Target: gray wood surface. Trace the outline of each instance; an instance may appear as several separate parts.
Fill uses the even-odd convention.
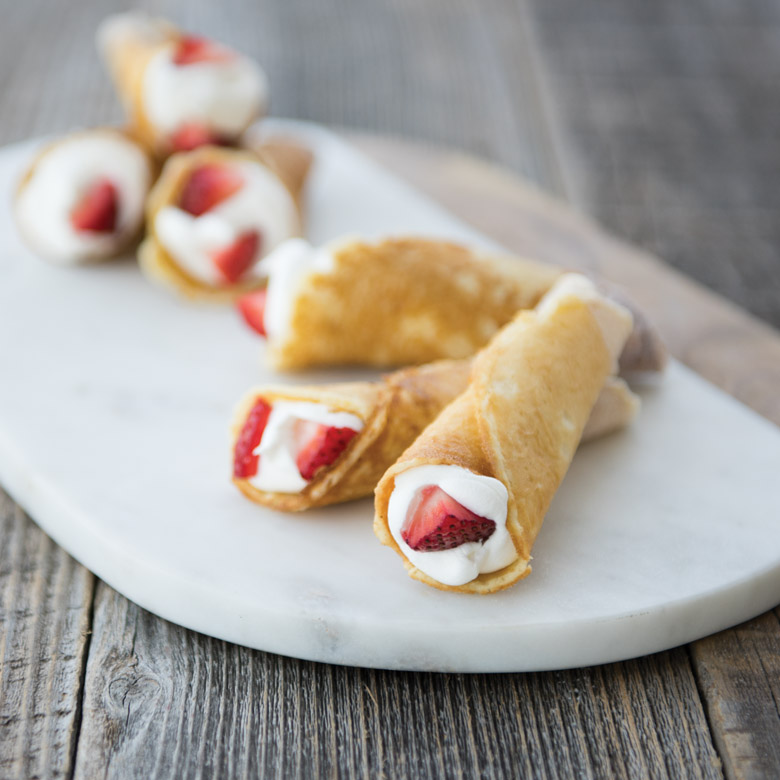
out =
[[[143,611],[95,579],[42,534],[9,499],[0,500],[0,777],[448,776],[722,777],[780,776],[779,664],[780,626],[778,611],[684,649],[607,667],[548,674],[479,676],[407,674],[329,667],[238,648],[171,625]],[[167,0],[139,4],[257,55],[272,77],[274,113],[460,147],[507,166],[575,204],[776,325],[780,323],[776,205],[778,160],[776,95],[780,0],[750,3],[541,0],[370,0],[221,2]],[[120,118],[91,43],[99,18],[124,3],[95,0],[0,2],[0,143]],[[751,380],[740,372],[739,391],[749,395]]]
[[[527,675],[447,675],[400,673],[329,666],[283,658],[222,643],[158,620],[100,583],[96,599],[93,643],[90,650],[76,777],[122,777],[128,766],[144,766],[150,777],[243,776],[250,773],[265,777],[380,776],[493,776],[720,777],[719,764],[684,649],[602,669]]]
[[[49,539],[0,490],[0,777],[70,777],[81,718],[81,702],[95,578]]]

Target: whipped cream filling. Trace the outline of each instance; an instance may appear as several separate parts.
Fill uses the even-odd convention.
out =
[[[300,474],[296,461],[298,450],[307,443],[300,440],[301,430],[306,428],[298,423],[305,421],[341,428],[346,427],[359,431],[363,428],[363,421],[353,413],[331,411],[326,405],[312,402],[294,401],[277,401],[273,405],[260,443],[253,453],[259,456],[258,473],[248,480],[257,489],[268,492],[299,493],[309,484]]]
[[[218,134],[233,137],[237,136],[259,115],[265,111],[268,95],[268,86],[265,74],[251,59],[234,52],[234,56],[223,61],[209,61],[178,65],[174,61],[177,43],[171,42],[153,56],[145,69],[143,80],[143,105],[149,121],[162,132],[172,133],[185,123],[204,124]]]
[[[32,176],[20,190],[16,203],[16,217],[23,235],[37,252],[55,261],[66,263],[91,258],[98,258],[112,254],[121,241],[139,230],[143,219],[145,201],[151,182],[151,174],[146,156],[135,144],[118,133],[97,131],[78,134],[62,140],[46,152],[37,162]],[[117,187],[118,197],[117,223],[115,231],[103,233],[75,229],[71,221],[71,213],[94,182],[106,178]]]
[[[157,213],[154,226],[156,237],[166,251],[183,271],[199,281],[215,286],[225,285],[226,281],[213,261],[212,253],[230,246],[241,234],[255,229],[261,234],[261,247],[257,257],[272,250],[299,230],[299,219],[296,205],[290,193],[276,176],[262,164],[248,161],[232,164],[240,173],[244,180],[243,186],[235,193],[202,215],[195,216],[176,206],[166,206]],[[245,272],[244,279],[261,278],[265,272],[256,264]]]
[[[268,276],[267,295],[264,316],[264,326],[269,340],[282,341],[289,332],[294,305],[298,290],[308,276],[315,273],[328,273],[334,269],[334,256],[327,248],[316,248],[302,238],[294,238],[286,241],[262,261],[262,269]]]
[[[599,326],[613,364],[613,371],[617,371],[617,361],[627,338],[633,327],[633,317],[626,308],[601,293],[593,282],[582,274],[566,273],[559,278],[537,305],[536,312],[541,317],[550,317],[566,298],[573,297],[583,301],[591,310]]]
[[[462,585],[476,578],[479,574],[496,571],[512,563],[518,556],[506,526],[508,495],[506,487],[499,480],[474,473],[461,467],[450,465],[428,465],[409,469],[396,476],[388,508],[388,521],[391,534],[408,560],[427,575],[441,583],[452,586]],[[418,491],[429,485],[438,486],[456,501],[479,516],[492,520],[496,523],[495,532],[484,542],[468,542],[453,549],[437,551],[414,551],[403,540],[401,532],[406,522],[409,508]]]

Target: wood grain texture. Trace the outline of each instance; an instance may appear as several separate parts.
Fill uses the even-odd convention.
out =
[[[613,778],[722,777],[685,651],[677,650],[622,664],[550,674],[508,675],[444,675],[388,672],[331,666],[283,658],[222,643],[155,618],[100,583],[96,599],[94,635],[87,672],[83,720],[75,778],[123,777],[131,766],[143,777],[478,777],[609,777]]]
[[[42,533],[4,493],[0,490],[0,778],[69,778],[80,723],[80,697],[90,622],[90,607],[95,578]]]
[[[697,644],[687,653],[679,650],[624,664],[554,674],[477,676],[403,674],[322,666],[246,650],[186,631],[157,619],[100,584],[86,675],[79,683],[93,580],[7,503],[0,505],[0,604],[0,777],[65,776],[89,777],[344,776],[721,777],[710,729],[729,777],[779,777],[776,667],[780,630],[771,615]],[[777,164],[775,85],[779,0],[758,0],[733,7],[718,0],[658,3],[560,0],[354,0],[227,2],[148,0],[137,4],[256,54],[270,74],[275,114],[402,135],[465,149],[510,167],[596,216],[772,322],[778,323]],[[676,355],[762,413],[780,424],[778,335],[649,258],[627,249],[511,178],[459,156],[375,144],[366,148],[507,246],[566,264],[600,269],[623,283],[656,315]],[[0,143],[118,119],[120,114],[92,46],[94,28],[103,15],[126,6],[118,0],[0,0]],[[84,704],[78,742],[80,683]]]
[[[534,34],[543,58],[551,114],[557,116],[568,185],[567,197],[610,229],[640,245],[776,326],[780,326],[780,226],[776,217],[780,192],[775,184],[780,174],[780,117],[776,109],[777,75],[780,70],[780,3],[770,0],[731,3],[708,0],[677,1],[609,0],[531,0]]]
[[[708,715],[717,744],[729,777],[747,780],[777,777],[780,766],[780,656],[780,609],[776,609],[756,619],[729,631],[722,632],[692,644],[692,652],[696,673],[707,704]]]

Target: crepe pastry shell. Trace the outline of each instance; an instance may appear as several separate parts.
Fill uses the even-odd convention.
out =
[[[378,538],[401,556],[410,576],[428,585],[446,591],[486,594],[507,588],[530,573],[531,549],[552,499],[566,473],[599,392],[613,369],[613,359],[596,318],[586,303],[571,295],[558,304],[553,316],[540,317],[536,312],[521,312],[511,324],[505,327],[476,359],[469,386],[425,430],[386,473],[376,488],[374,529]],[[451,586],[439,582],[410,563],[389,530],[388,507],[396,476],[413,467],[438,464],[453,465],[502,481],[509,493],[506,526],[518,556],[511,564],[495,572],[483,573],[464,585]]]
[[[266,279],[251,279],[241,282],[215,287],[195,278],[180,267],[161,244],[155,232],[155,217],[162,208],[177,203],[190,173],[198,167],[208,164],[234,164],[247,161],[264,165],[277,176],[295,202],[299,218],[297,233],[302,231],[302,200],[306,177],[312,160],[311,153],[306,148],[284,139],[263,145],[252,151],[210,146],[201,147],[193,151],[175,154],[169,158],[147,201],[147,234],[139,249],[138,259],[142,270],[147,276],[187,298],[217,302],[231,302],[242,295],[265,286]]]
[[[414,238],[393,238],[374,244],[352,239],[330,247],[334,262],[333,272],[308,274],[298,291],[286,338],[269,340],[268,358],[276,370],[295,370],[314,366],[359,364],[381,367],[427,363],[440,359],[458,359],[473,356],[519,309],[530,308],[552,284],[559,272],[531,262],[503,262],[478,256],[462,246],[447,242]]]
[[[158,167],[132,130],[105,126],[78,131],[57,139],[45,145],[38,151],[18,182],[13,199],[18,199],[35,175],[40,164],[51,152],[70,140],[82,138],[91,138],[97,135],[105,135],[111,137],[119,137],[133,145],[145,158],[148,169],[148,183],[150,188],[158,172]],[[116,235],[114,245],[109,252],[88,253],[82,256],[69,258],[55,258],[41,251],[35,236],[28,235],[21,220],[16,221],[17,227],[22,237],[37,253],[59,264],[68,265],[76,265],[101,262],[118,256],[134,246],[142,237],[144,225],[143,219],[132,229]]]
[[[348,238],[324,247],[334,259],[330,271],[308,273],[297,287],[285,333],[268,338],[267,360],[275,370],[291,371],[320,366],[357,365],[384,367],[427,363],[442,359],[458,359],[472,356],[522,309],[532,308],[564,272],[557,268],[522,258],[488,255],[451,242],[409,237],[370,242]],[[631,349],[621,361],[621,369],[629,373],[663,370],[667,353],[656,331],[644,316],[636,316]]]
[[[376,382],[360,382],[306,387],[256,388],[246,394],[237,408],[233,430],[234,446],[250,410],[260,398],[269,401],[306,401],[325,405],[333,411],[349,412],[360,417],[365,425],[352,442],[347,452],[332,465],[321,470],[301,493],[291,494],[258,490],[248,479],[233,477],[233,482],[253,502],[283,511],[299,511],[370,496],[383,474],[447,404],[467,388],[471,369],[471,360],[445,361],[397,371]],[[636,415],[640,401],[622,380],[611,377],[603,387],[583,433],[583,441],[595,439],[626,426]]]
[[[135,133],[141,142],[158,158],[164,159],[169,151],[167,142],[147,117],[143,100],[143,81],[146,68],[153,57],[165,46],[180,39],[183,34],[179,29],[165,20],[138,13],[124,19],[124,25],[111,28],[118,20],[115,16],[106,19],[98,32],[98,46],[111,76],[119,97]]]

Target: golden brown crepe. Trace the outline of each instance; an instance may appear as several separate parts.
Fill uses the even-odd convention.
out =
[[[521,258],[490,256],[453,243],[419,238],[393,238],[373,243],[349,238],[325,247],[334,260],[329,270],[309,273],[301,280],[292,304],[288,327],[281,333],[269,332],[267,356],[276,370],[298,370],[310,367],[354,364],[384,367],[426,363],[441,359],[459,359],[473,355],[520,310],[531,308],[562,274],[562,270]],[[644,317],[635,319],[641,331],[631,343],[635,346],[620,365],[623,370],[660,370],[665,362],[665,351],[657,334]],[[273,269],[268,296],[275,295]]]
[[[551,501],[568,468],[599,393],[614,368],[614,362],[632,326],[628,312],[598,296],[590,298],[564,290],[564,280],[585,278],[568,274],[536,311],[521,312],[476,358],[468,388],[442,411],[380,480],[376,490],[375,534],[402,557],[411,577],[443,590],[485,594],[504,589],[530,573],[530,551]],[[517,553],[515,561],[498,571],[480,574],[476,579],[461,585],[444,585],[411,564],[389,529],[388,506],[397,475],[423,465],[453,465],[501,481],[509,493],[506,527]]]
[[[160,128],[150,119],[145,108],[144,95],[147,68],[154,57],[172,44],[190,36],[166,20],[140,11],[115,14],[105,19],[98,30],[97,39],[98,46],[128,119],[139,139],[155,157],[162,161],[175,151],[170,131]],[[264,100],[254,114],[249,116],[245,126],[228,137],[223,137],[217,142],[233,146],[239,143],[242,135],[265,109]]]
[[[134,133],[126,129],[109,127],[98,127],[75,132],[57,139],[45,145],[35,156],[25,171],[17,186],[15,200],[19,197],[32,180],[38,170],[41,163],[52,153],[71,141],[81,139],[94,139],[102,136],[117,137],[129,144],[145,159],[148,169],[148,182],[147,187],[151,187],[157,172],[157,165],[148,154],[144,145],[139,142]],[[42,250],[40,243],[34,235],[29,235],[21,221],[17,220],[17,226],[23,239],[37,254],[60,264],[72,265],[98,262],[116,257],[135,245],[142,236],[144,224],[143,215],[137,222],[125,229],[110,236],[110,248],[106,251],[87,250],[78,254],[64,249],[55,256]]]
[[[219,302],[230,302],[248,292],[265,286],[266,279],[251,278],[234,284],[214,286],[192,276],[179,266],[158,240],[155,230],[155,217],[163,207],[177,204],[189,176],[195,169],[208,164],[234,164],[248,161],[263,165],[276,175],[295,201],[301,222],[298,226],[298,233],[302,230],[301,204],[306,178],[312,159],[310,150],[288,139],[270,139],[251,151],[209,146],[173,155],[166,161],[161,174],[149,196],[147,204],[147,235],[139,250],[139,260],[142,270],[151,278],[187,298],[209,300]]]
[[[142,143],[156,155],[163,158],[170,152],[168,142],[148,119],[143,105],[143,81],[146,68],[150,61],[161,49],[182,37],[183,33],[164,19],[134,14],[132,18],[126,18],[123,24],[118,24],[118,17],[110,17],[104,24],[116,23],[113,29],[104,26],[98,36],[99,47],[129,120]]]
[[[306,387],[256,388],[246,394],[236,411],[233,433],[235,443],[250,412],[260,398],[271,404],[277,400],[314,402],[327,406],[330,410],[355,414],[364,422],[364,426],[341,458],[321,470],[300,494],[261,491],[248,480],[234,477],[233,481],[246,496],[257,503],[284,511],[297,511],[360,498],[371,494],[383,474],[447,404],[467,388],[472,361],[460,361],[444,361],[394,372],[377,382],[362,382]],[[603,388],[583,434],[583,441],[599,437],[627,425],[636,414],[639,401],[622,380],[610,378]]]

